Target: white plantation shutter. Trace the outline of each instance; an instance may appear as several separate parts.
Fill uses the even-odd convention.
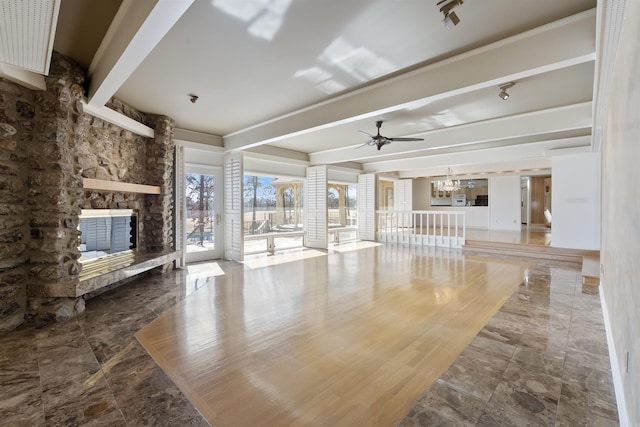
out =
[[[376,174],[360,174],[358,177],[357,204],[358,218],[358,239],[365,240],[376,241],[376,200],[375,196],[376,186]]]
[[[225,258],[238,261],[243,261],[243,240],[244,236],[243,221],[243,158],[242,153],[230,153],[225,156],[224,165],[224,226]]]
[[[109,251],[111,246],[111,218],[105,216],[105,217],[86,218],[81,222],[80,227],[82,234],[82,241],[86,246],[86,251]]]
[[[399,211],[412,211],[412,187],[413,179],[403,179],[395,181],[394,185],[395,199],[395,203],[394,210]]]
[[[409,212],[412,210],[412,179],[401,179],[394,182],[394,198],[395,202],[394,211]],[[398,214],[397,221],[398,226],[403,227],[411,226],[410,214]]]
[[[131,249],[132,244],[131,241],[131,217],[128,216],[111,217],[111,253],[125,251]]]
[[[305,198],[306,210],[305,214],[306,232],[306,247],[325,249],[328,247],[328,235],[327,190],[327,166],[314,166],[307,168],[307,180],[305,188]]]
[[[184,146],[177,144],[175,152],[175,181],[174,185],[175,191],[175,199],[176,205],[174,221],[175,230],[174,239],[175,248],[179,256],[175,264],[176,268],[184,268],[185,264],[185,227],[186,223],[185,216],[186,205],[185,184],[184,151]]]

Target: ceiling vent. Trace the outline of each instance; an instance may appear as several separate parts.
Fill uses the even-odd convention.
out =
[[[61,0],[0,0],[0,61],[14,66],[44,75],[48,75],[58,15]]]

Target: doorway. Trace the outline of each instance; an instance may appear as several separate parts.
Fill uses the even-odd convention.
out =
[[[530,190],[529,192],[530,184],[530,177],[524,175],[521,179],[521,225],[529,226],[531,221],[530,208],[529,210],[530,200]]]
[[[538,176],[527,176],[521,178],[521,195],[522,223],[530,228],[547,229],[551,227],[551,222],[549,221],[551,210],[551,181],[552,179],[550,175],[542,175]],[[549,212],[548,216],[545,212]]]
[[[186,263],[203,261],[221,258],[223,246],[222,231],[222,206],[223,200],[222,187],[222,168],[185,164],[184,190],[185,200],[184,237],[185,259]]]
[[[394,210],[394,181],[380,179],[378,182],[378,192],[381,196],[378,198],[378,210]]]

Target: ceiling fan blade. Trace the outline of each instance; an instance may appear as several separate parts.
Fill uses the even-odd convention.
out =
[[[393,138],[386,138],[392,141],[422,141],[425,139],[423,138],[412,138],[408,137],[406,138],[400,137],[397,137]]]
[[[371,145],[375,145],[375,142],[372,140],[370,140],[354,148],[355,149],[361,148],[365,146]]]
[[[373,135],[367,132],[360,130],[357,131],[367,136],[372,139],[376,136],[374,135]]]

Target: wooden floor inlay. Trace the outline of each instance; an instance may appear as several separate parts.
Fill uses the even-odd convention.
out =
[[[395,426],[433,382],[440,376],[519,285],[532,263],[466,256],[459,252],[405,247],[380,246],[331,254],[256,269],[242,268],[229,270],[142,329],[136,336],[155,360],[213,426],[277,426],[302,425],[345,426],[365,425]]]

